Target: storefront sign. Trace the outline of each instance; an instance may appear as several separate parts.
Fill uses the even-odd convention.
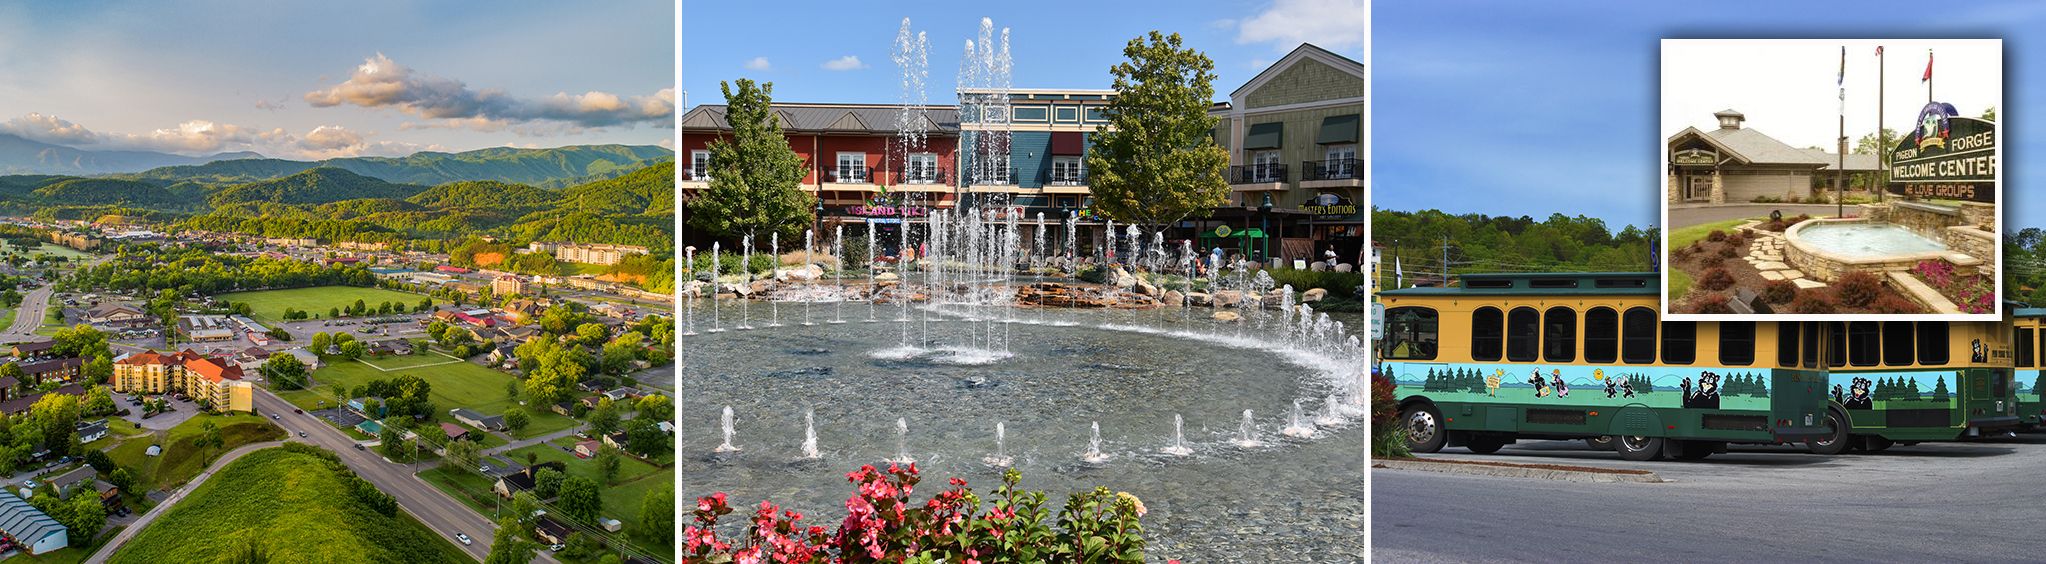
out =
[[[1678,151],[1671,155],[1671,163],[1675,165],[1714,165],[1719,161],[1716,154],[1710,151],[1694,148]]]
[[[866,217],[896,217],[900,216],[915,217],[925,217],[928,213],[928,208],[917,206],[869,205],[860,205],[858,206],[847,206],[846,211],[847,215]]]
[[[1359,207],[1341,194],[1330,192],[1324,192],[1319,194],[1306,205],[1302,205],[1302,210],[1310,214],[1316,215],[1321,220],[1340,220],[1359,215]]]
[[[1890,192],[1909,196],[1943,198],[1987,202],[1995,202],[1994,185],[1996,181],[1998,144],[1995,122],[1957,116],[1952,105],[1936,102],[1927,105],[1920,113],[1914,129],[1893,149]]]

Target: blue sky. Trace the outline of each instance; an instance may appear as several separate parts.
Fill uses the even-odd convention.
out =
[[[2031,109],[2046,106],[2046,76],[2022,71],[2046,58],[2046,41],[2020,34],[2046,24],[2046,3],[1927,4],[1922,2],[1864,2],[1851,5],[1783,2],[1729,2],[1672,9],[1661,3],[1570,2],[1378,2],[1373,10],[1373,206],[1396,210],[1441,209],[1448,212],[1543,217],[1558,212],[1603,218],[1610,226],[1655,224],[1659,219],[1658,47],[1660,38],[1829,37],[2001,37],[2005,39],[2004,156],[2006,225],[2046,227],[2046,197],[2037,196],[2046,175],[2008,156],[2037,154],[2046,119]],[[1890,78],[1922,71],[1922,56],[1897,50],[1888,59]]]
[[[1009,27],[1015,87],[1105,89],[1112,85],[1108,69],[1122,59],[1121,50],[1129,40],[1152,30],[1180,33],[1186,45],[1203,51],[1214,60],[1218,100],[1305,40],[1362,61],[1364,33],[1363,0],[1289,0],[1165,2],[1069,2],[1047,3],[897,2],[853,8],[842,2],[774,2],[768,10],[760,3],[683,0],[682,86],[690,104],[722,104],[719,82],[742,78],[774,82],[776,101],[896,103],[902,90],[899,70],[889,58],[902,18],[911,17],[913,30],[925,32],[929,45],[929,93],[931,104],[951,104],[964,42],[977,36],[981,18],[991,18],[997,30]],[[860,64],[841,63],[832,71],[825,63],[851,56]]]
[[[669,0],[574,3],[520,1],[488,3],[368,1],[328,2],[197,1],[171,3],[90,1],[0,4],[0,112],[0,131],[87,149],[147,149],[191,154],[244,150],[291,158],[408,153],[418,149],[464,150],[493,146],[550,146],[591,143],[666,144],[672,138],[675,8]],[[361,67],[374,59],[379,73],[362,74]]]

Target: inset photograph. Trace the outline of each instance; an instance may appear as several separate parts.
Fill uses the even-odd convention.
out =
[[[1664,135],[1664,311],[1675,319],[1877,314],[1938,316],[1925,319],[1993,320],[1999,317],[2001,193],[1997,115],[2003,92],[2002,40],[1751,40],[1669,39],[1662,42],[1661,130]]]

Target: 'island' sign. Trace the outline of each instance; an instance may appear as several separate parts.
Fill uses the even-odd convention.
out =
[[[1957,116],[1952,106],[1944,103],[1931,103],[1922,110],[1914,128],[1892,151],[1890,192],[1912,196],[1993,202],[1997,170],[1997,143],[1995,122]]]

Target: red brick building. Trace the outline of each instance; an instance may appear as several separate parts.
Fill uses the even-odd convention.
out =
[[[772,108],[792,150],[805,161],[808,169],[800,188],[808,193],[822,196],[824,233],[841,224],[884,224],[904,216],[919,217],[933,208],[948,208],[954,206],[959,123],[956,106],[927,106],[926,140],[921,150],[904,150],[898,135],[898,104],[828,104],[776,103]],[[680,188],[685,202],[708,186],[710,163],[709,145],[714,139],[729,138],[732,128],[726,120],[725,105],[699,105],[681,117],[682,134]]]

